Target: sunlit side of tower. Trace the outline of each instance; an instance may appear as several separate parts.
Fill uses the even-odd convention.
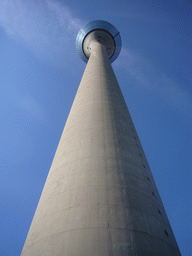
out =
[[[22,252],[22,256],[36,255],[65,256],[181,256],[158,192],[136,131],[121,91],[110,63],[118,57],[121,47],[121,40],[119,32],[110,23],[103,21],[93,21],[82,28],[77,37],[77,50],[83,61],[88,62],[73,104],[62,135],[49,173],[36,211]]]

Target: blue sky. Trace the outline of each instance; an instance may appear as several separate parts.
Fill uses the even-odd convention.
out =
[[[181,0],[127,1],[123,0],[113,1],[100,0],[83,2],[75,0],[0,0],[0,123],[0,256],[16,256],[20,254],[47,175],[72,103],[84,70],[85,65],[77,55],[75,47],[75,39],[78,32],[81,27],[92,20],[101,19],[112,23],[120,32],[122,39],[122,50],[117,60],[112,64],[134,122],[171,224],[174,233],[180,249],[183,256],[192,255],[191,226],[190,218],[192,214],[191,203],[191,177],[192,139],[191,132],[192,124],[191,57],[191,38],[190,17],[192,5],[191,1]]]

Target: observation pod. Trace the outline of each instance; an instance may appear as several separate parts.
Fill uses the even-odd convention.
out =
[[[93,21],[82,28],[77,37],[76,46],[79,54],[83,61],[88,62],[70,112],[51,167],[37,208],[21,255],[26,256],[33,255],[62,256],[181,256],[148,164],[132,120],[111,65],[118,56],[121,48],[121,41],[120,34],[113,25],[104,21]]]

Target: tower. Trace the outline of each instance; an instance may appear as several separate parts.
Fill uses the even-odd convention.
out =
[[[49,173],[36,211],[22,252],[22,256],[36,255],[57,256],[161,256],[179,256],[180,253],[164,209],[143,150],[121,91],[110,63],[117,58],[121,48],[121,40],[119,32],[110,23],[103,21],[93,21],[82,28],[78,34],[76,44],[78,53],[84,61],[88,62],[74,101],[62,135]]]

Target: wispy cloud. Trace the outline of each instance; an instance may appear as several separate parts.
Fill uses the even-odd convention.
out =
[[[168,103],[177,110],[186,111],[192,118],[192,99],[191,95],[186,89],[182,87],[182,84],[180,84],[180,85],[168,77],[167,75],[163,74],[162,74],[158,80],[157,80],[155,85],[154,83],[154,90],[162,96],[167,103]]]
[[[77,33],[84,23],[83,21],[75,17],[74,16],[67,6],[62,3],[55,0],[29,1],[31,0],[16,1],[14,0],[0,0],[0,25],[8,35],[17,40],[24,43],[34,51],[39,57],[43,59],[50,58],[61,59],[68,53],[72,50],[70,46],[72,41],[74,42]]]
[[[161,97],[165,102],[178,111],[183,111],[187,113],[192,114],[192,98],[190,93],[180,84],[172,79],[166,74],[160,72],[148,62],[148,60],[142,57],[137,53],[130,50],[131,49],[123,48],[119,57],[114,64],[120,66],[126,70],[131,78],[134,80],[136,86],[140,88],[149,92],[154,93],[159,97]]]
[[[133,21],[150,22],[160,23],[161,25],[171,21],[172,19],[171,15],[166,15],[166,13],[162,14],[163,13],[159,14],[155,9],[145,8],[145,10],[144,10],[141,5],[138,9],[138,5],[137,8],[134,4],[130,3],[130,9],[124,8],[124,11],[114,10],[106,10],[108,9],[101,10],[101,14],[106,17],[111,17],[124,19]],[[134,1],[136,5],[137,5],[136,1]]]
[[[42,120],[45,120],[45,114],[41,106],[32,98],[28,96],[20,94],[15,97],[14,98],[14,102],[16,106],[17,107],[26,112],[27,112],[32,115],[37,117]]]
[[[15,108],[19,109],[27,113],[32,116],[33,116],[39,120],[43,121],[47,121],[47,117],[43,108],[37,100],[36,100],[31,96],[17,91],[14,87],[14,86],[9,85],[3,90],[4,89],[1,90],[0,99],[0,109],[2,112],[9,109],[13,110],[14,109],[15,111]]]

